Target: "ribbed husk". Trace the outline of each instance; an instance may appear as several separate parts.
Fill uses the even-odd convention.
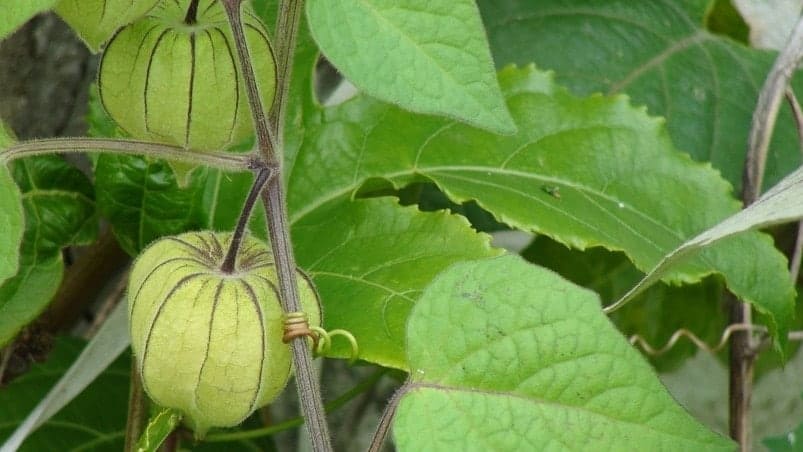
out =
[[[283,326],[274,266],[264,243],[252,238],[244,240],[234,273],[226,274],[219,271],[231,235],[208,232],[196,232],[161,239],[150,246],[137,259],[131,273],[128,292],[130,328],[133,349],[146,393],[159,405],[182,410],[191,428],[201,437],[211,427],[231,427],[240,423],[257,408],[273,400],[285,386],[291,371],[290,347],[282,342]],[[320,309],[315,291],[309,280],[299,271],[298,282],[302,303],[312,325],[320,325]]]
[[[55,11],[85,42],[92,51],[96,52],[103,43],[110,38],[120,26],[132,22],[144,15],[158,4],[159,0],[63,0],[56,3]]]
[[[118,31],[112,38],[103,54],[99,71],[98,88],[103,106],[120,127],[133,137],[158,141],[198,150],[218,150],[241,141],[253,132],[247,97],[237,61],[237,53],[222,4],[216,0],[201,0],[198,6],[196,23],[188,25],[184,23],[191,0],[163,1],[145,17]],[[245,31],[263,103],[269,108],[275,95],[276,75],[273,55],[265,27],[246,5],[243,17]]]

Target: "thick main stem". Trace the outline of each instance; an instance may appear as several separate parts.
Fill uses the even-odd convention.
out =
[[[254,122],[258,145],[266,164],[277,170],[268,182],[262,196],[265,205],[270,239],[276,266],[282,306],[286,313],[298,312],[302,310],[298,295],[295,273],[295,263],[290,238],[281,173],[281,155],[277,153],[274,129],[270,127],[259,93],[243,28],[240,9],[242,0],[222,0],[232,29]],[[292,340],[290,344],[293,354],[297,387],[308,432],[315,451],[331,451],[331,444],[318,382],[311,366],[312,357],[305,337],[299,337]],[[279,68],[277,72],[287,74],[276,91],[286,93],[289,79],[293,48],[279,50],[279,54],[290,54],[280,64],[288,66]],[[286,26],[277,31],[277,35],[297,34],[298,20],[288,22]],[[295,38],[281,40],[284,47],[294,42]],[[279,13],[284,14],[288,9],[283,1]],[[284,113],[278,110],[277,118]]]
[[[752,393],[754,354],[754,346],[752,342],[752,335],[750,331],[740,331],[733,334],[729,351],[730,362],[729,371],[729,432],[731,437],[738,442],[742,450],[749,450],[751,428],[750,411]],[[732,295],[728,294],[730,305],[730,313],[729,318],[730,324],[750,324],[752,319],[750,305],[742,302]]]
[[[147,400],[143,390],[139,372],[137,368],[136,360],[132,360],[131,371],[131,385],[130,389],[124,451],[129,452],[135,451],[137,443],[144,430],[147,419],[148,412],[147,407]]]

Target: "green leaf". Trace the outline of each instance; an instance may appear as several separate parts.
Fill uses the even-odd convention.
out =
[[[458,264],[443,272],[426,290],[410,316],[407,333],[410,381],[397,409],[393,435],[399,450],[590,450],[735,450],[733,442],[708,430],[677,405],[639,354],[622,338],[601,311],[597,295],[568,282],[547,270],[527,264],[517,257],[507,256],[495,259]]]
[[[108,367],[92,385],[82,392],[86,385],[73,394],[73,399],[61,412],[45,422],[23,443],[7,442],[12,431],[22,422],[25,415],[36,407],[42,407],[40,401],[54,384],[65,374],[82,351],[83,342],[76,339],[59,339],[54,349],[45,363],[37,365],[0,392],[0,443],[5,442],[2,450],[39,451],[72,450],[118,451],[123,449],[129,379],[129,369],[128,356],[121,358],[109,365],[119,353],[111,357],[104,368]]]
[[[753,204],[687,241],[666,255],[641,281],[617,301],[610,309],[626,304],[643,291],[698,253],[702,253],[716,242],[747,231],[803,218],[803,166],[778,183]],[[786,342],[782,339],[781,346]],[[766,270],[756,269],[757,272]],[[790,289],[794,295],[794,288]]]
[[[44,156],[15,161],[13,165],[14,177],[21,191],[25,215],[25,230],[20,251],[19,270],[14,277],[5,281],[0,288],[0,346],[6,344],[26,325],[34,319],[49,304],[60,284],[63,271],[61,249],[70,245],[90,244],[96,238],[98,226],[95,212],[94,191],[90,181],[82,172],[56,156]]]
[[[59,255],[62,248],[71,245],[83,245],[91,243],[97,236],[98,227],[95,212],[94,189],[89,179],[78,169],[69,164],[60,157],[51,155],[19,160],[14,162],[13,171],[15,179],[22,192],[26,218],[25,244],[33,244],[38,258],[53,257]]]
[[[764,438],[762,441],[763,445],[771,452],[799,452],[803,447],[803,424],[800,424],[795,430],[791,431],[786,434],[781,436]]]
[[[181,412],[168,408],[162,408],[155,414],[151,418],[137,444],[137,452],[156,452],[162,444],[178,425],[182,418]]]
[[[105,154],[98,157],[95,169],[95,175],[99,209],[113,226],[115,235],[122,248],[130,254],[135,255],[152,241],[164,235],[177,234],[198,226],[193,212],[197,204],[201,202],[206,176],[206,169],[200,169],[193,173],[187,188],[180,189],[174,172],[165,161],[145,158]]]
[[[23,206],[21,200],[22,196],[9,171],[5,164],[0,163],[0,211],[4,212],[0,219],[0,231],[4,231],[0,239],[0,284],[7,279],[17,273],[19,266],[19,254],[24,228]],[[14,139],[4,125],[0,121],[0,150],[14,144]]]
[[[142,16],[156,5],[160,0],[60,0],[56,6],[55,10],[78,34],[84,41],[92,52],[98,52],[102,44],[106,42],[114,33],[120,27],[130,23]]]
[[[36,318],[50,302],[55,295],[63,277],[64,265],[60,256],[42,260],[32,257],[36,253],[28,246],[24,245],[22,250],[23,256],[26,260],[18,274],[4,282],[0,287],[0,347],[4,346],[12,341],[22,328]]]
[[[656,284],[642,294],[632,303],[611,315],[611,321],[628,337],[637,334],[655,349],[663,348],[675,332],[682,329],[692,332],[699,338],[713,346],[718,342],[727,323],[722,295],[722,284],[718,278],[710,277],[697,284],[680,286]],[[598,247],[580,251],[571,249],[540,235],[521,255],[529,261],[552,270],[574,283],[589,289],[599,294],[604,304],[609,304],[618,299],[638,282],[644,274],[637,270],[622,253],[613,253]],[[673,369],[698,352],[698,348],[688,339],[684,338],[660,356],[647,355],[646,357],[660,373]]]
[[[15,31],[30,19],[37,14],[49,10],[58,0],[0,0],[0,11],[2,11],[2,15],[0,15],[0,41]]]
[[[500,72],[500,81],[520,133],[504,138],[447,120],[416,116],[362,96],[321,114],[318,127],[309,127],[289,182],[288,201],[291,221],[297,222],[328,200],[354,193],[366,180],[386,179],[397,187],[425,178],[433,182],[456,203],[474,200],[500,221],[518,229],[543,234],[577,249],[599,246],[625,253],[638,269],[646,272],[683,241],[738,211],[741,204],[731,196],[730,186],[709,165],[696,163],[673,147],[661,120],[647,116],[643,109],[634,109],[623,96],[578,99],[553,83],[551,76],[531,68],[509,68]],[[794,295],[784,256],[775,249],[769,236],[750,232],[719,243],[664,276],[665,283],[694,283],[713,273],[722,273],[731,291],[769,315],[783,330],[791,319]]]
[[[498,68],[513,63],[522,65],[534,62],[540,67],[555,70],[557,81],[581,95],[601,92],[606,94],[627,93],[636,105],[646,105],[650,113],[666,117],[668,130],[676,146],[700,161],[710,161],[737,190],[741,187],[741,176],[752,115],[759,91],[775,57],[775,53],[748,48],[729,39],[708,32],[703,25],[712,5],[710,0],[657,0],[648,2],[575,0],[510,1],[478,0]],[[789,109],[784,105],[779,119],[766,168],[765,188],[771,186],[798,166],[801,161],[794,121]]]
[[[714,33],[729,37],[740,43],[749,45],[750,35],[751,29],[737,9],[734,5],[732,0],[714,0],[713,6],[706,18],[706,27]]]
[[[473,0],[434,0],[426,2],[411,0],[349,0],[345,1],[311,0],[307,2],[307,14],[312,34],[324,54],[346,77],[366,93],[415,112],[444,115],[499,133],[514,133],[515,126],[505,107],[493,70],[493,65],[479,13]]]
[[[399,207],[391,197],[351,201],[341,198],[317,209],[303,220],[294,225],[292,231],[298,265],[312,276],[323,302],[323,316],[325,329],[346,329],[354,335],[359,345],[359,358],[389,367],[407,369],[404,353],[404,331],[407,315],[425,286],[442,270],[455,262],[495,255],[498,251],[491,249],[488,236],[474,232],[464,218],[444,211],[424,214],[413,207]],[[350,357],[350,349],[345,341],[334,340],[331,356]]]

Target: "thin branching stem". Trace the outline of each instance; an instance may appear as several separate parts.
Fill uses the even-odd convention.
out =
[[[368,452],[379,452],[384,444],[389,433],[392,421],[402,397],[413,387],[409,380],[393,395],[393,396],[386,406],[368,449]]]
[[[231,153],[188,150],[177,146],[145,141],[121,139],[81,138],[54,138],[23,142],[14,145],[0,152],[0,165],[19,158],[51,154],[92,152],[147,156],[156,158],[167,159],[208,166],[233,171],[244,171],[250,169],[253,165],[254,159],[252,155]]]
[[[227,253],[221,266],[221,271],[228,274],[232,273],[235,269],[236,265],[236,260],[249,219],[257,201],[267,182],[273,173],[273,169],[265,167],[259,170],[256,175],[255,180],[247,197],[243,207],[233,234]]]
[[[776,60],[761,90],[753,116],[743,174],[742,199],[744,206],[749,206],[760,198],[769,146],[781,103],[789,85],[789,80],[803,57],[803,17],[797,23],[786,43]],[[729,428],[731,437],[739,444],[741,450],[750,450],[751,441],[750,407],[751,403],[754,361],[758,345],[749,332],[745,331],[735,333],[731,341],[729,371]],[[752,324],[752,314],[750,305],[729,294],[730,302],[730,324]]]
[[[801,263],[801,259],[803,259],[803,221],[799,221],[796,236],[796,241],[790,259],[790,271],[792,283],[796,283],[800,275]],[[799,150],[803,156],[803,110],[792,88],[788,87],[786,91],[786,98],[791,107],[798,136]]]
[[[302,312],[295,275],[296,267],[290,237],[289,223],[287,217],[284,190],[281,173],[281,149],[277,147],[274,130],[270,125],[263,106],[242,24],[241,11],[242,0],[222,0],[231,27],[255,126],[258,148],[266,165],[276,168],[276,173],[268,182],[262,196],[265,207],[271,245],[276,266],[282,306],[285,313]],[[332,451],[330,438],[318,382],[312,367],[312,356],[305,337],[297,337],[290,342],[296,371],[296,382],[303,413],[314,452]],[[288,88],[294,50],[286,47],[295,43],[295,36],[281,38],[276,54],[289,55],[279,62],[277,73],[285,74],[276,92],[285,92]],[[286,18],[284,27],[277,31],[277,35],[296,34],[298,29],[298,19]],[[285,14],[293,8],[287,5],[298,3],[295,7],[300,8],[301,1],[281,1],[280,14]],[[279,118],[284,112],[279,108],[276,114]]]

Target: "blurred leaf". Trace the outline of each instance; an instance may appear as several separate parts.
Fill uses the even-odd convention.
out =
[[[734,5],[732,0],[714,0],[714,5],[706,17],[706,24],[708,29],[714,33],[727,36],[743,44],[749,45],[750,28]]]
[[[803,450],[803,424],[801,424],[794,430],[789,432],[785,435],[774,437],[769,437],[762,440],[763,445],[771,452],[799,452]]]
[[[393,431],[397,447],[402,451],[503,450],[542,450],[552,448],[567,450],[735,450],[733,442],[708,430],[677,405],[637,352],[623,339],[600,310],[599,298],[591,292],[577,287],[549,271],[523,262],[519,257],[507,256],[495,259],[457,264],[441,274],[426,290],[411,314],[407,332],[410,381],[396,412]]]
[[[0,15],[0,40],[4,39],[23,25],[30,19],[37,14],[48,10],[56,4],[57,0],[0,0],[0,11],[2,11],[2,15]]]
[[[349,0],[343,1],[311,0],[306,3],[308,18],[313,37],[332,64],[365,93],[415,112],[442,115],[499,133],[514,133],[516,129],[504,102],[494,73],[493,64],[477,7],[473,0],[432,0],[425,2],[410,0]]]
[[[442,211],[424,214],[413,207],[400,207],[391,197],[351,201],[341,198],[317,209],[313,213],[294,225],[292,230],[298,265],[311,275],[322,297],[324,325],[327,330],[341,328],[349,331],[357,338],[360,358],[389,367],[407,369],[404,353],[404,333],[407,315],[425,286],[443,269],[456,262],[495,255],[500,252],[490,248],[490,237],[473,231],[465,218]],[[343,342],[335,339],[330,356],[349,357],[351,349]]]
[[[65,246],[88,244],[96,239],[98,227],[95,211],[94,190],[88,178],[79,170],[55,155],[16,160],[13,164],[13,174],[22,194],[22,200],[25,213],[25,232],[20,250],[19,271],[14,277],[5,281],[0,287],[0,346],[7,343],[48,305],[60,285],[63,269],[61,251]]]
[[[0,211],[4,212],[0,220],[0,231],[4,231],[0,239],[0,284],[10,277],[16,274],[19,268],[19,253],[24,230],[23,206],[21,200],[22,196],[8,168],[5,164],[0,163]],[[12,145],[15,141],[10,132],[2,122],[0,122],[0,150]]]
[[[698,161],[710,161],[738,191],[753,111],[762,84],[775,58],[775,53],[749,48],[705,30],[704,24],[713,2],[709,0],[658,0],[643,2],[624,0],[599,1],[591,0],[545,0],[536,2],[525,0],[478,0],[498,68],[513,63],[522,65],[534,62],[541,68],[555,70],[557,82],[567,86],[578,95],[627,93],[635,105],[646,105],[652,115],[665,116],[668,130],[677,148],[690,154]],[[789,108],[784,105],[778,122],[766,168],[765,187],[772,186],[801,163],[797,134]]]
[[[803,417],[803,400],[800,396],[801,390],[800,377],[803,373],[803,353],[798,353],[785,363],[784,367],[768,371],[756,381],[753,388],[751,413],[753,450],[763,450],[760,443],[762,439],[771,436],[783,435],[796,428]],[[709,354],[700,353],[675,371],[661,375],[661,379],[676,399],[699,421],[724,434],[728,432],[728,395],[722,384],[728,380],[728,371],[726,363]]]
[[[432,181],[456,204],[472,200],[503,223],[520,230],[543,234],[579,250],[600,245],[612,251],[623,251],[639,270],[647,271],[684,240],[740,210],[741,203],[732,197],[730,187],[709,165],[697,163],[674,149],[661,120],[647,116],[643,109],[632,108],[624,96],[577,98],[553,82],[551,75],[530,68],[509,68],[499,72],[500,82],[519,127],[518,135],[503,137],[440,118],[417,116],[361,95],[340,106],[323,110],[316,126],[309,126],[289,181],[288,200],[291,222],[296,223],[333,199],[354,194],[366,181],[385,180],[395,188],[424,180]],[[792,318],[794,294],[784,256],[774,248],[769,236],[750,232],[714,246],[662,277],[666,283],[694,283],[713,273],[722,274],[733,293],[770,315],[770,325],[785,328]]]
[[[707,278],[698,284],[679,286],[656,284],[642,294],[632,303],[613,313],[610,318],[623,334],[628,337],[637,333],[655,349],[663,347],[675,332],[681,329],[689,330],[708,344],[716,345],[727,322],[723,303],[716,302],[722,298],[722,283],[716,278]],[[613,253],[601,248],[592,248],[582,252],[571,249],[540,235],[521,255],[530,261],[552,270],[574,283],[587,288],[599,294],[604,304],[609,304],[628,291],[643,275],[627,259],[622,253]],[[645,355],[658,371],[663,372],[677,367],[684,361],[698,352],[698,348],[684,337],[665,354],[657,356]]]
[[[103,368],[108,367],[90,387],[82,392],[54,417],[46,422],[27,439],[18,450],[23,452],[58,451],[72,450],[119,451],[123,448],[128,396],[129,370],[128,356],[117,359],[109,368],[108,363]],[[0,392],[0,442],[6,441],[12,432],[45,396],[50,389],[71,366],[83,348],[84,342],[76,339],[64,338],[58,340],[47,361],[34,367]],[[108,361],[114,361],[112,356]]]

